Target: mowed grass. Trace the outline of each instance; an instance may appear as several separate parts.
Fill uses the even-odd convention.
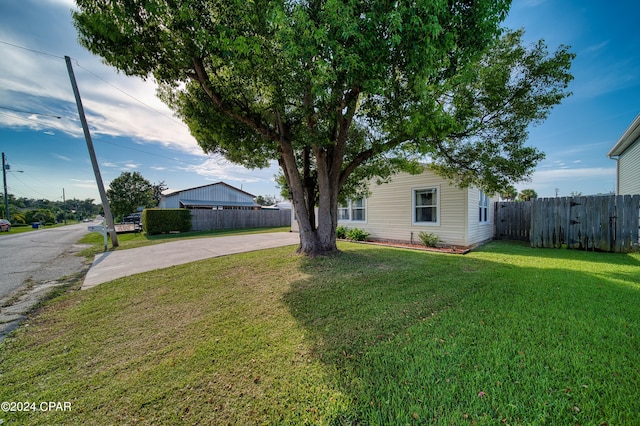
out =
[[[562,424],[599,425],[640,424],[640,256],[529,248],[523,245],[495,242],[464,256],[420,252],[341,242],[339,256],[311,259],[298,256],[288,247],[206,260],[113,281],[86,291],[70,293],[48,303],[20,330],[0,344],[0,401],[71,401],[71,412],[0,412],[4,424],[324,424],[393,425],[416,424]]]
[[[206,238],[228,236],[262,233],[281,232],[290,232],[291,227],[267,227],[265,228],[250,228],[228,229],[221,229],[209,231],[196,231],[150,235],[145,232],[135,232],[118,234],[118,240],[119,246],[114,249],[111,242],[110,238],[107,239],[108,250],[122,250],[164,243],[172,241],[197,238]],[[88,233],[78,242],[82,244],[88,244],[91,246],[80,253],[81,256],[92,256],[104,252],[104,237],[98,233]]]

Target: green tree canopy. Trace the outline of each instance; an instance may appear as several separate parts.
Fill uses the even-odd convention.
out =
[[[262,206],[268,206],[276,204],[277,201],[275,196],[268,195],[262,196],[263,195],[258,195],[255,199],[256,203]]]
[[[520,31],[504,33],[500,26],[508,11],[510,0],[478,0],[390,2],[386,1],[326,0],[237,1],[233,0],[78,0],[74,20],[83,45],[126,74],[154,78],[161,85],[160,96],[184,120],[205,152],[222,154],[228,159],[251,168],[266,166],[272,159],[279,162],[299,222],[302,252],[312,254],[334,252],[339,194],[363,189],[362,183],[374,178],[384,180],[399,170],[415,170],[416,161],[428,159],[438,173],[463,185],[475,184],[492,193],[530,173],[543,154],[524,145],[529,125],[545,118],[550,108],[565,96],[572,56],[564,46],[550,55],[543,42],[523,48]],[[313,210],[317,204],[319,213],[316,221]]]
[[[40,222],[46,224],[55,224],[56,220],[55,216],[51,210],[47,209],[40,209],[36,210],[27,210],[25,213],[25,218],[27,223]]]
[[[509,185],[503,189],[500,193],[500,197],[505,200],[515,200],[518,194],[517,190],[513,185]]]
[[[156,205],[154,198],[154,186],[138,172],[122,172],[120,176],[112,180],[107,191],[107,196],[114,215],[119,216],[123,216],[137,211],[137,207],[152,207]]]
[[[153,196],[154,204],[148,207],[154,207],[158,205],[162,196],[163,192],[168,189],[164,181],[160,181],[162,182],[152,184]]]
[[[538,196],[537,192],[535,190],[531,189],[524,189],[519,193],[518,198],[518,200],[523,201],[530,201],[537,198]]]

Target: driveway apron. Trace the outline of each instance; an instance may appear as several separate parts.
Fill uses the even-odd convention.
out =
[[[210,258],[239,253],[298,244],[300,234],[289,232],[269,233],[207,238],[198,238],[165,243],[125,250],[119,250],[103,253],[95,256],[93,263],[85,277],[82,287],[83,290],[115,279],[140,273]]]

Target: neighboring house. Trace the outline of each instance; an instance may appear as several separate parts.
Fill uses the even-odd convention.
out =
[[[289,201],[279,201],[272,205],[268,206],[262,206],[262,209],[267,210],[291,210],[292,208],[292,203]]]
[[[616,160],[617,164],[616,179],[616,193],[619,195],[628,195],[640,194],[640,116],[639,114],[621,137],[608,153],[608,157]]]
[[[163,195],[159,203],[159,208],[173,208],[204,209],[223,210],[232,209],[247,210],[260,209],[260,205],[254,202],[255,196],[244,191],[222,182],[212,184],[183,190]]]
[[[401,173],[392,177],[391,182],[379,185],[372,183],[369,189],[370,195],[366,198],[351,200],[338,208],[338,224],[351,228],[358,228],[370,232],[370,238],[375,240],[404,242],[420,244],[419,232],[432,233],[439,236],[443,245],[472,247],[492,239],[494,234],[494,203],[499,198],[487,196],[477,188],[467,188],[461,189],[427,169],[423,173],[416,175]],[[298,232],[297,222],[292,220],[292,230]]]

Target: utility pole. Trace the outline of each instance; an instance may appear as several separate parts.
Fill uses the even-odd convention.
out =
[[[78,110],[91,160],[103,207],[107,224],[108,231],[111,237],[112,245],[114,248],[119,246],[113,218],[102,180],[93,145],[87,122],[82,104],[80,95],[75,78],[70,58],[69,56],[65,56],[66,63]]]
[[[67,224],[66,217],[66,201],[65,194],[65,190],[63,187],[63,220],[65,225]]]
[[[6,163],[5,158],[5,154],[6,153],[2,152],[2,167],[3,177],[4,191],[5,213],[5,219],[10,220],[9,207],[8,194],[6,178],[6,171],[8,167],[9,166],[4,163]]]

